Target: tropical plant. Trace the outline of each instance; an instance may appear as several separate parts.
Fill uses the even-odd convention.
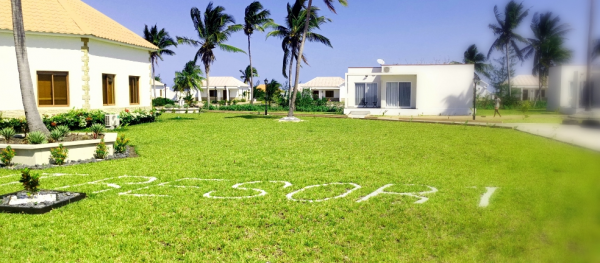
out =
[[[93,139],[97,139],[99,135],[103,133],[105,130],[105,129],[104,125],[100,124],[93,124],[89,129],[92,133]]]
[[[0,160],[5,166],[10,167],[12,164],[12,160],[14,157],[16,153],[15,152],[12,148],[11,146],[7,146],[6,148],[1,150],[0,153]]]
[[[1,130],[0,131],[0,136],[1,136],[5,139],[6,143],[6,144],[10,143],[10,140],[16,133],[13,127],[8,127]]]
[[[57,142],[61,140],[63,138],[63,134],[60,130],[56,129],[55,129],[51,131],[49,136],[52,140],[53,142]]]
[[[490,78],[490,74],[489,70],[491,69],[491,65],[486,63],[487,59],[483,53],[480,53],[476,45],[474,44],[470,46],[464,53],[463,59],[463,63],[468,64],[474,64],[475,70],[478,73]]]
[[[180,92],[187,92],[187,95],[191,97],[191,91],[193,90],[202,91],[202,82],[204,79],[202,76],[203,73],[200,67],[196,65],[195,61],[188,61],[181,72],[175,72],[175,74],[173,90]]]
[[[154,97],[156,98],[155,80],[157,80],[155,76],[155,65],[158,65],[158,60],[164,61],[162,55],[175,55],[175,52],[169,49],[172,46],[176,47],[177,43],[174,39],[170,37],[169,33],[163,28],[160,30],[158,30],[157,25],[152,26],[149,30],[148,25],[145,25],[144,32],[144,38],[149,42],[156,46],[158,49],[150,52],[150,60],[152,67],[152,73],[153,87]],[[166,91],[165,96],[166,98]]]
[[[497,38],[495,40],[488,53],[488,58],[490,57],[493,50],[504,51],[506,58],[506,64],[509,71],[510,71],[510,66],[509,57],[511,53],[511,46],[520,62],[524,60],[524,58],[520,48],[518,47],[517,42],[528,43],[528,41],[523,37],[515,32],[516,29],[527,16],[529,11],[524,8],[522,3],[518,4],[513,0],[512,0],[505,6],[504,19],[498,9],[498,5],[494,7],[494,13],[498,24],[490,24],[489,27]],[[509,73],[508,78],[508,87],[509,95],[511,95],[511,79]]]
[[[265,88],[265,116],[267,113],[267,108],[270,107],[272,100],[281,94],[281,87],[282,85],[278,82],[276,80],[272,79],[271,81],[266,83]]]
[[[245,70],[239,70],[242,75],[241,74],[240,78],[242,81],[243,82],[250,85],[252,91],[254,89],[253,85],[252,84],[252,78],[255,77],[259,77],[258,73],[256,69],[257,68],[252,68],[252,70],[249,69],[252,67],[248,66],[247,66]],[[243,96],[245,97],[246,96],[245,91],[244,92]],[[251,100],[253,97],[252,92],[251,93]]]
[[[213,50],[218,46],[222,51],[238,53],[246,53],[237,47],[225,44],[233,33],[242,30],[243,26],[235,23],[235,19],[230,15],[225,13],[225,8],[221,6],[217,6],[213,8],[213,4],[211,1],[207,6],[203,16],[199,9],[195,7],[191,9],[191,18],[195,29],[198,35],[198,40],[184,37],[177,37],[178,43],[191,45],[195,47],[199,47],[194,57],[194,64],[200,59],[205,67],[206,79],[206,88],[210,87],[210,67],[216,59],[215,55]],[[207,99],[207,105],[210,105],[210,99]]]
[[[11,0],[12,18],[13,31],[17,65],[19,76],[22,101],[29,131],[38,131],[44,134],[49,134],[49,130],[44,124],[37,108],[36,97],[34,93],[33,86],[26,45],[26,38],[24,26],[21,0]]]
[[[115,143],[114,148],[116,153],[124,153],[126,150],[126,146],[129,144],[130,140],[125,137],[125,134],[121,134],[117,139]]]
[[[536,103],[540,98],[542,88],[546,82],[549,74],[550,67],[555,66],[560,63],[566,62],[571,56],[571,52],[564,47],[564,37],[570,30],[567,24],[560,24],[560,18],[554,15],[550,12],[540,14],[535,12],[530,27],[535,37],[528,39],[529,43],[522,51],[525,58],[533,57],[533,65],[532,74],[539,77],[539,88],[537,97],[535,99]]]
[[[30,132],[27,137],[27,140],[29,144],[43,144],[47,143],[47,136],[43,133],[40,131],[32,131],[34,132]]]
[[[288,79],[288,91],[292,91],[291,82],[291,78],[293,67],[293,62],[299,58],[306,64],[309,63],[304,55],[299,56],[299,50],[302,43],[304,30],[307,23],[306,17],[308,13],[304,7],[306,0],[296,0],[293,5],[287,3],[287,15],[284,25],[272,24],[274,30],[268,33],[266,37],[279,37],[282,41],[282,49],[284,53],[282,68],[282,75]],[[305,34],[310,42],[319,42],[328,46],[332,47],[329,39],[322,35],[312,32],[331,20],[322,16],[318,16],[318,8],[312,7],[311,18],[309,23],[308,30]],[[289,108],[294,107],[295,103],[291,103]],[[285,73],[289,66],[289,73]],[[295,86],[294,93],[298,92]]]
[[[34,194],[38,192],[40,184],[39,180],[41,176],[39,173],[31,173],[30,169],[26,168],[21,171],[21,178],[19,181],[23,186],[25,191],[26,191],[30,194]]]
[[[58,144],[60,145],[56,148],[52,148],[51,151],[51,157],[58,166],[59,164],[59,166],[64,164],[67,158],[68,154],[68,149],[66,148],[61,144]]]
[[[60,125],[62,126],[58,126],[54,129],[60,131],[62,135],[62,137],[68,137],[71,133],[71,131],[68,126],[64,125]]]
[[[245,8],[244,26],[243,30],[248,39],[248,53],[250,64],[246,70],[246,73],[250,73],[249,82],[251,94],[250,93],[251,104],[253,104],[253,99],[254,99],[252,91],[253,89],[253,79],[255,71],[254,67],[252,66],[251,43],[251,37],[255,30],[262,32],[264,31],[266,27],[273,23],[273,20],[269,18],[270,16],[270,11],[263,8],[262,3],[255,1]]]
[[[95,152],[95,157],[98,159],[104,159],[107,157],[108,153],[108,152],[104,139],[101,139],[101,141],[97,146]]]
[[[304,29],[302,34],[301,43],[297,54],[297,58],[303,58],[304,49],[306,40],[309,39],[308,33],[311,25],[310,21],[313,19],[312,12],[317,10],[313,9],[312,0],[308,0],[307,13],[305,16],[305,20]],[[294,89],[291,98],[291,103],[290,108],[288,113],[288,117],[293,117],[294,106],[293,103],[295,100],[299,83],[299,80],[301,63],[299,59],[296,59],[296,72],[294,81],[295,81]],[[337,13],[333,4],[336,0],[323,0],[326,5],[332,12]],[[342,6],[347,6],[347,0],[337,0]]]

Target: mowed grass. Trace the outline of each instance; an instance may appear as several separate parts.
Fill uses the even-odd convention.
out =
[[[131,139],[141,157],[43,171],[55,175],[42,181],[42,188],[49,189],[112,178],[101,183],[75,186],[66,190],[88,192],[89,198],[43,215],[0,214],[0,261],[5,262],[268,262],[541,262],[596,262],[600,260],[600,154],[512,130],[492,128],[343,119],[307,118],[301,123],[279,123],[276,117],[210,113],[191,115],[164,114],[156,123],[129,127],[123,132]],[[311,203],[288,200],[285,195],[308,186],[328,183],[355,183],[362,187],[344,197]],[[313,187],[294,195],[293,199],[322,199],[340,195],[355,186],[337,184],[324,187]],[[424,203],[415,205],[416,197],[384,194],[362,202],[355,202],[386,184],[395,184],[385,191],[401,193],[429,191],[428,185],[439,189]],[[6,183],[17,181],[18,176],[4,177],[16,172],[0,170],[0,192],[19,191],[19,185]],[[242,199],[211,199],[202,195],[229,197],[257,195],[260,191],[233,189],[235,183],[256,182],[239,186],[267,191],[265,196]],[[478,206],[486,187],[499,187],[485,209]],[[146,179],[119,175],[157,177],[156,181],[144,185]],[[170,197],[118,195],[129,191],[133,194],[166,195]],[[223,181],[195,180],[183,178],[219,179]],[[287,181],[293,185],[284,189],[284,183],[271,181]]]

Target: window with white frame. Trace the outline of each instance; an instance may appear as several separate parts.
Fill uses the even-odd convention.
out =
[[[386,82],[386,99],[387,107],[410,108],[411,106],[412,86],[411,82]]]
[[[378,92],[377,83],[355,83],[355,105],[359,107],[374,108],[378,107],[378,97],[377,99]]]

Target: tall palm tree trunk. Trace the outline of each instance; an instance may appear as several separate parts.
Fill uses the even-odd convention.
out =
[[[251,37],[252,36],[248,35],[248,51],[250,63],[250,104],[253,105],[254,103],[253,81],[253,76],[254,72],[253,71],[252,61],[251,48]]]
[[[291,57],[289,64],[288,83],[289,81],[288,98],[289,109],[296,105],[294,104],[296,103],[292,104],[291,100],[292,94],[292,74],[294,57],[292,54]],[[292,53],[293,55],[293,52]]]
[[[301,59],[303,55],[304,48],[306,37],[309,29],[310,17],[311,19],[312,0],[309,0],[308,5],[306,11],[307,12],[306,17],[305,25],[302,37],[302,39],[296,62],[296,72],[294,82],[295,82],[294,89],[291,100],[290,105],[291,105],[288,113],[288,117],[293,117],[293,111],[294,113],[296,94],[298,89],[301,64]]]
[[[506,59],[507,67],[508,85],[508,94],[510,98],[512,95],[510,70],[510,60],[509,55],[510,57],[509,50],[509,45],[510,41],[508,41],[508,43],[506,45]]]
[[[23,17],[21,0],[12,0],[12,16],[14,40],[20,83],[21,95],[25,114],[29,131],[40,131],[49,135],[49,131],[43,123],[36,105],[35,97],[33,89],[33,85],[28,60],[28,56],[26,46],[26,39],[23,21]]]
[[[152,82],[153,80],[152,86],[153,94],[154,98],[157,98],[156,94],[155,81],[156,83],[155,70],[155,66],[153,60],[155,59],[151,59],[152,67]]]
[[[539,80],[538,91],[537,95],[534,101],[534,109],[537,104],[537,102],[541,100],[541,94],[543,85],[543,81],[544,77],[543,78],[543,73],[539,72],[538,75]]]
[[[591,74],[592,76],[592,67],[593,55],[592,57],[593,51],[593,39],[592,39],[594,28],[593,26],[594,22],[594,12],[595,8],[594,4],[595,0],[590,0],[590,16],[589,20],[588,43],[587,64],[586,85],[587,89],[586,90],[587,100],[583,103],[585,103],[585,111],[591,111],[592,102],[593,88]]]
[[[207,106],[207,110],[210,110],[210,105],[211,101],[210,94],[209,84],[210,80],[210,67],[207,65],[205,65],[206,79],[206,84],[207,96],[207,100],[206,104]],[[215,95],[217,95],[216,93]]]

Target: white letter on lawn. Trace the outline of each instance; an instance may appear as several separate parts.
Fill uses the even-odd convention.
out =
[[[211,191],[203,195],[203,196],[207,198],[224,199],[237,199],[252,198],[257,197],[264,196],[268,193],[267,192],[261,189],[254,188],[250,188],[242,187],[243,185],[248,184],[253,184],[262,183],[262,181],[257,181],[253,182],[248,182],[236,184],[231,187],[235,189],[246,190],[251,190],[256,191],[259,193],[258,194],[250,196],[232,197],[223,197],[215,196],[211,195],[216,191]],[[283,189],[293,185],[289,182],[283,181],[268,181],[271,183],[283,183],[284,185]]]
[[[487,190],[485,194],[481,197],[479,205],[479,207],[486,207],[489,205],[489,201],[491,197],[498,188],[499,187],[486,187]]]
[[[342,198],[348,195],[354,191],[360,188],[361,188],[361,186],[353,183],[329,183],[331,184],[314,185],[308,186],[293,192],[287,195],[286,194],[287,199],[294,201],[311,202],[319,202],[326,201],[332,199]],[[354,186],[354,188],[349,190],[343,194],[338,196],[323,199],[315,200],[297,200],[293,198],[293,194],[294,195],[307,189],[324,186],[333,185],[345,185],[343,184],[348,184]]]
[[[381,194],[393,194],[398,195],[409,196],[421,199],[417,201],[416,200],[415,204],[421,204],[426,202],[430,199],[427,197],[421,195],[424,195],[434,193],[438,191],[436,188],[430,186],[426,186],[432,190],[428,191],[412,193],[406,193],[388,192],[384,191],[385,189],[390,187],[394,185],[395,184],[388,184],[376,190],[372,193],[358,200],[357,202],[361,202],[366,201],[371,198]],[[411,186],[414,184],[410,184],[407,186]]]

